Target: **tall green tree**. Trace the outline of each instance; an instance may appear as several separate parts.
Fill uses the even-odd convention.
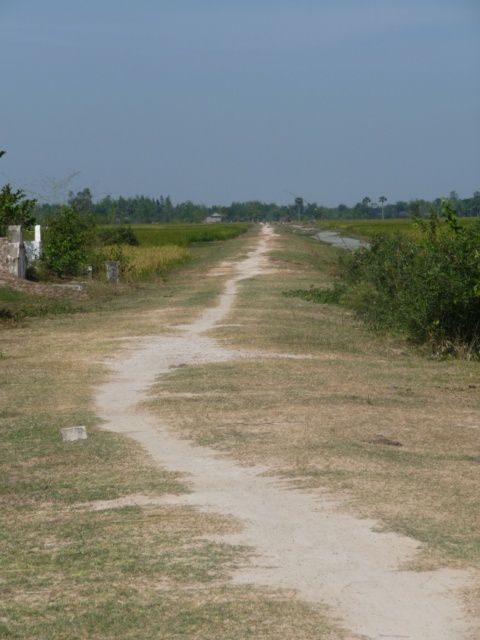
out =
[[[79,191],[76,194],[70,190],[68,198],[68,204],[73,208],[80,212],[87,213],[92,212],[93,208],[93,199],[92,194],[89,188],[84,188],[83,190]]]

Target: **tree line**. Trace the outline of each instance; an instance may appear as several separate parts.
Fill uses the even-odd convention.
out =
[[[420,199],[404,201],[389,202],[387,196],[382,195],[375,199],[366,196],[359,202],[352,206],[340,204],[335,207],[327,207],[314,202],[310,203],[298,196],[291,205],[282,205],[257,201],[233,202],[229,205],[206,205],[187,201],[174,204],[169,196],[160,196],[156,198],[141,196],[115,198],[107,196],[95,201],[89,188],[85,188],[75,193],[70,191],[67,204],[80,212],[93,214],[97,223],[101,224],[136,223],[197,223],[214,213],[220,213],[225,221],[237,222],[244,221],[291,221],[297,219],[322,219],[397,218],[413,216],[428,216],[433,208],[440,208],[441,198],[432,201]],[[459,216],[480,216],[480,191],[475,191],[471,197],[461,198],[453,190],[449,195],[449,199]],[[37,204],[35,213],[38,220],[54,215],[63,208],[61,204]]]

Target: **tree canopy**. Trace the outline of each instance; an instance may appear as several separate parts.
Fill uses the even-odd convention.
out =
[[[294,220],[300,217],[304,219],[354,218],[393,218],[413,216],[428,216],[433,206],[439,208],[441,198],[432,201],[421,200],[389,202],[387,195],[378,196],[378,204],[367,195],[359,202],[351,206],[340,204],[335,207],[327,207],[317,203],[303,201],[300,209],[299,197],[289,205],[282,205],[257,201],[233,202],[229,205],[207,205],[187,201],[174,204],[168,195],[155,198],[145,196],[123,197],[114,198],[108,195],[94,202],[90,188],[84,188],[76,193],[70,192],[68,202],[71,207],[80,212],[93,214],[97,223],[102,224],[155,223],[197,223],[214,213],[220,213],[225,221],[271,221]],[[455,193],[455,208],[460,216],[480,216],[480,191],[476,191],[471,197],[462,199]],[[61,204],[44,204],[37,207],[36,212],[39,218],[43,218],[61,210]]]

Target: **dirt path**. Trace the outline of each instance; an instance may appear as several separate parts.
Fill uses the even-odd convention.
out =
[[[260,475],[265,469],[242,467],[210,450],[176,438],[173,431],[139,409],[138,404],[146,399],[149,388],[159,376],[180,365],[232,360],[256,355],[224,348],[203,334],[225,318],[234,302],[238,283],[265,271],[273,230],[265,225],[256,249],[245,259],[235,265],[235,273],[228,282],[217,306],[207,310],[192,324],[182,327],[177,335],[139,339],[128,352],[112,362],[112,379],[97,392],[98,412],[105,421],[105,428],[135,438],[164,467],[189,474],[193,490],[191,495],[171,498],[174,503],[198,505],[201,509],[234,516],[245,524],[242,533],[221,539],[253,547],[257,555],[256,565],[247,567],[235,576],[235,581],[293,590],[306,601],[327,603],[344,626],[357,636],[371,639],[462,640],[475,637],[463,614],[460,592],[469,582],[468,572],[448,570],[419,573],[401,570],[401,566],[416,555],[417,544],[414,540],[394,534],[374,532],[375,522],[356,518],[341,511],[339,505],[318,495],[289,490],[281,482]]]

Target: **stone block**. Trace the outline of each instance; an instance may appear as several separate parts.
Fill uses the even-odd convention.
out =
[[[106,261],[106,269],[107,281],[113,283],[118,283],[120,280],[120,263],[117,261]]]
[[[75,442],[81,440],[87,440],[87,432],[85,426],[74,426],[76,427],[62,428],[61,431],[62,438],[64,442]]]
[[[21,225],[9,225],[7,231],[8,243],[23,243],[23,233]]]

